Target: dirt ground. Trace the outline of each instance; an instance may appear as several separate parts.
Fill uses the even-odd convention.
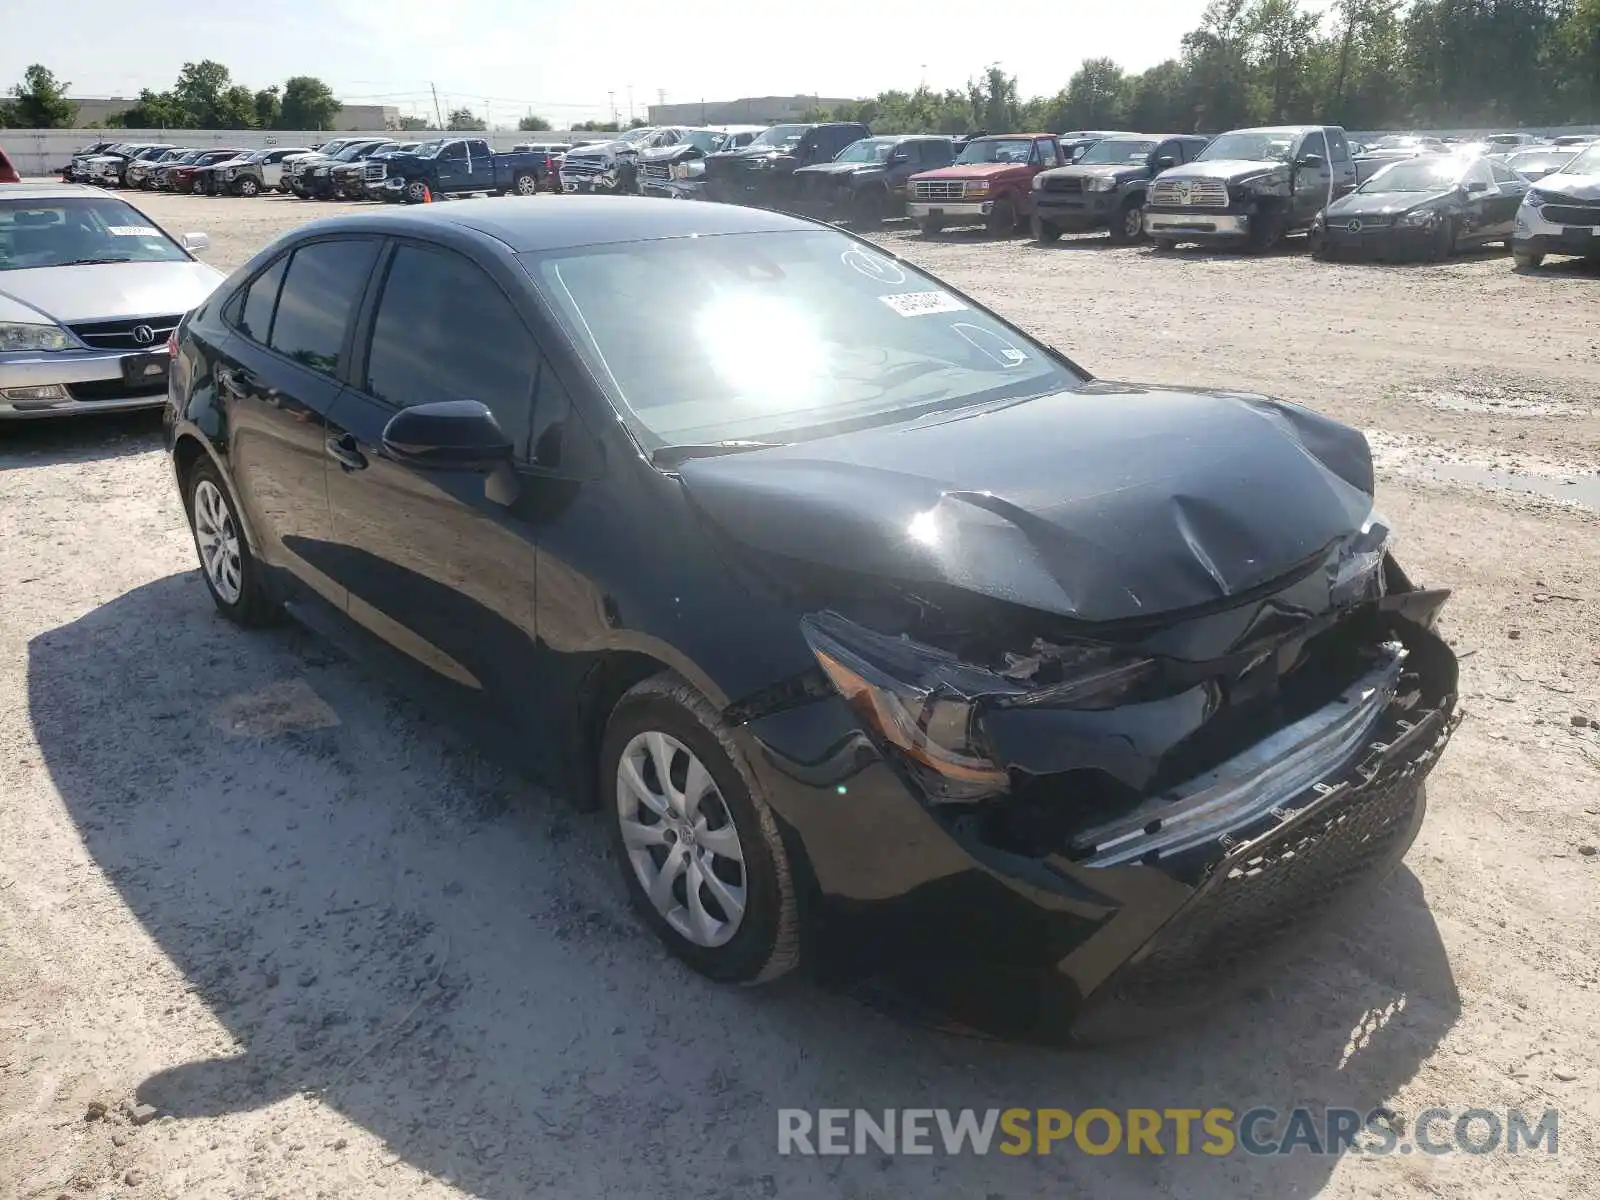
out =
[[[774,1197],[1550,1197],[1600,1194],[1600,922],[1600,515],[1600,271],[1567,260],[1524,276],[1496,253],[1416,267],[1321,266],[1297,250],[1264,260],[1110,247],[1094,236],[1043,248],[955,233],[933,242],[891,228],[881,240],[991,304],[1105,377],[1240,387],[1297,400],[1367,429],[1380,458],[1380,505],[1401,530],[1400,559],[1420,582],[1456,588],[1444,626],[1462,661],[1466,719],[1429,786],[1430,815],[1405,865],[1348,923],[1313,938],[1277,985],[1193,1028],[1113,1051],[1047,1053],[926,1033],[800,982],[754,991],[718,989],[676,965],[631,921],[597,821],[499,771],[306,632],[244,635],[218,619],[204,591],[151,418],[0,429],[0,1196],[13,1197]],[[1559,1153],[1287,1157],[778,1157],[778,1107],[1249,1107],[1561,1109]],[[233,268],[281,230],[348,205],[158,197],[144,203],[172,231],[208,230],[218,266]]]

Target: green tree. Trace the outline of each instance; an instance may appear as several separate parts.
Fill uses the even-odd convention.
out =
[[[974,125],[993,133],[1015,132],[1020,128],[1021,107],[1015,76],[1007,76],[999,64],[987,68],[982,76],[969,81],[966,89]]]
[[[330,88],[317,77],[295,76],[286,80],[283,86],[280,128],[298,130],[323,130],[331,127],[341,106]]]
[[[255,94],[245,85],[232,85],[219,98],[216,111],[217,128],[230,129],[252,128],[257,125]]]
[[[518,120],[518,130],[523,131],[549,131],[552,127],[551,122],[530,112]]]
[[[9,88],[10,99],[0,104],[0,126],[19,128],[70,128],[76,120],[78,107],[65,97],[70,83],[58,81],[50,70],[40,64],[32,64],[25,70],[23,81]]]
[[[1123,70],[1109,57],[1085,59],[1069,82],[1066,90],[1062,125],[1052,131],[1064,129],[1116,129],[1124,127],[1124,108],[1128,85]]]
[[[281,88],[277,85],[272,85],[256,92],[251,100],[254,114],[254,124],[261,129],[276,129],[282,127],[281,121],[282,113]]]
[[[450,110],[447,121],[447,129],[453,131],[477,131],[486,129],[486,123],[483,118],[477,117],[467,106]]]
[[[142,89],[137,102],[127,110],[108,119],[107,124],[123,128],[174,129],[194,127],[187,110],[172,92],[155,93],[149,89]]]
[[[188,116],[187,125],[197,128],[226,128],[223,95],[231,90],[231,73],[226,66],[213,60],[203,60],[198,63],[184,63],[172,90],[173,95],[183,107]]]

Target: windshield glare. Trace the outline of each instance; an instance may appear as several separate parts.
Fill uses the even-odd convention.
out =
[[[1562,169],[1562,174],[1583,175],[1600,174],[1600,143],[1587,149],[1569,162]]]
[[[775,126],[763,132],[752,140],[749,145],[750,148],[786,148],[799,141],[810,126],[800,124]]]
[[[606,244],[522,256],[531,275],[617,408],[648,449],[734,440],[780,441],[823,434],[842,424],[902,421],[926,409],[958,407],[1075,388],[1081,380],[1034,342],[970,306],[926,276],[829,229]]]
[[[886,162],[896,143],[891,138],[869,138],[859,140],[844,148],[837,156],[835,161],[845,163],[881,163]]]
[[[1516,171],[1558,168],[1574,158],[1573,150],[1563,151],[1543,151],[1522,153],[1511,156],[1506,164]]]
[[[1017,139],[987,138],[968,142],[956,160],[957,163],[1027,163],[1032,151],[1033,143],[1031,139]]]
[[[1075,161],[1080,165],[1143,163],[1158,145],[1152,140],[1108,139],[1095,143]]]
[[[186,260],[188,256],[145,216],[122,201],[107,197],[84,198],[66,196],[26,200],[0,200],[0,271],[69,265],[87,260],[142,262]]]
[[[1406,160],[1386,168],[1376,174],[1357,190],[1366,193],[1419,193],[1444,191],[1456,186],[1462,174],[1463,166],[1459,161],[1431,161],[1423,159]]]
[[[703,130],[695,130],[687,132],[686,139],[690,144],[703,153],[711,153],[722,148],[727,143],[727,135],[723,133]]]
[[[1295,140],[1294,134],[1273,132],[1242,132],[1221,135],[1214,139],[1198,157],[1197,161],[1235,160],[1248,161],[1289,161]]]

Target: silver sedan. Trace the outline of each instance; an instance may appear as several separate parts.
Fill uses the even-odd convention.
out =
[[[19,184],[0,186],[0,420],[121,411],[162,406],[167,392],[168,338],[186,313],[202,302],[224,277],[190,253],[208,247],[206,235],[191,233],[175,239],[133,206],[96,189],[76,186]]]

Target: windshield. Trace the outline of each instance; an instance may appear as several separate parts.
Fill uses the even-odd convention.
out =
[[[1589,175],[1600,174],[1600,144],[1596,144],[1583,151],[1564,166],[1561,173],[1575,175]]]
[[[241,153],[237,150],[220,150],[207,152],[201,155],[197,161],[204,166],[232,159]]]
[[[798,142],[810,127],[802,124],[776,125],[763,132],[750,142],[749,148],[787,148]]]
[[[1214,139],[1198,157],[1197,161],[1237,160],[1246,161],[1289,161],[1296,137],[1293,132],[1263,131],[1222,134]]]
[[[984,163],[1027,163],[1033,147],[1033,139],[1019,138],[985,138],[968,142],[955,161],[961,164]]]
[[[720,132],[704,130],[691,130],[686,135],[686,141],[691,145],[703,153],[712,153],[722,148],[727,143],[727,135]]]
[[[338,161],[348,162],[363,157],[383,147],[383,143],[357,143],[343,149],[333,156]]]
[[[1385,168],[1359,187],[1358,191],[1365,193],[1424,193],[1444,191],[1456,186],[1466,165],[1461,160],[1441,159],[1415,159],[1405,160]]]
[[[893,138],[866,138],[852,143],[839,152],[834,161],[844,163],[885,163],[897,142]]]
[[[418,144],[412,152],[420,157],[431,157],[436,155],[444,144],[444,139],[432,139]]]
[[[1400,136],[1392,135],[1379,139],[1371,145],[1373,149],[1415,149],[1432,142],[1432,139],[1425,139],[1414,136]]]
[[[1075,161],[1080,165],[1144,163],[1157,146],[1157,142],[1152,140],[1107,139],[1093,144]]]
[[[171,147],[150,147],[140,151],[136,158],[142,160],[156,160],[162,158],[168,151]]]
[[[524,255],[530,273],[620,412],[649,449],[733,440],[791,440],[833,431],[836,426],[908,420],[922,411],[1014,399],[1077,387],[1081,380],[1041,347],[950,293],[936,281],[831,229],[627,242]]]
[[[1512,155],[1506,160],[1508,166],[1517,171],[1540,170],[1553,171],[1575,158],[1573,149],[1566,150],[1525,152]]]
[[[143,214],[115,198],[62,196],[24,200],[0,199],[0,271],[101,262],[185,261],[189,256]]]
[[[643,145],[661,131],[656,127],[642,127],[620,133],[617,139],[630,145],[639,146]]]
[[[250,163],[257,164],[265,163],[274,151],[270,149],[258,151],[248,156],[246,161]]]

